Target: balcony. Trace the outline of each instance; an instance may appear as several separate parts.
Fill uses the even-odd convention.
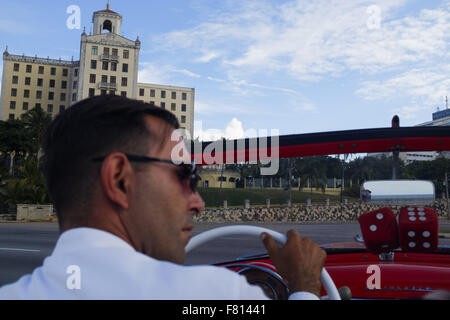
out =
[[[117,85],[116,83],[112,83],[103,82],[99,83],[99,89],[116,90],[117,90]]]
[[[119,62],[119,56],[117,55],[102,54],[101,56],[100,54],[100,58],[102,61],[106,61]]]

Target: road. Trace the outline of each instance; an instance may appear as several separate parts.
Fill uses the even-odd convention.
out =
[[[45,258],[51,254],[59,235],[57,223],[2,223],[0,227],[0,286],[15,281],[25,274],[32,272],[36,267],[40,266]],[[256,237],[240,236],[229,236],[214,240],[196,249],[188,255],[185,263],[189,265],[198,264],[207,264],[230,260],[242,255],[264,251],[263,245]],[[354,241],[353,237],[360,232],[359,225],[355,223],[346,223],[340,224],[334,223],[326,224],[254,223],[253,225],[261,226],[284,233],[290,229],[295,229],[303,236],[307,236],[319,244]],[[196,225],[192,235],[214,228],[225,225],[226,224],[201,223]],[[446,229],[450,229],[450,223],[441,223],[440,226]],[[440,239],[441,243],[450,244],[450,240],[444,240]]]

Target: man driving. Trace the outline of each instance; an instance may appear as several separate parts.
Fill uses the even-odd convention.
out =
[[[228,299],[267,299],[262,289],[247,282],[245,277],[226,269],[212,266],[184,266],[185,250],[193,228],[193,217],[204,210],[204,203],[196,188],[197,174],[188,154],[182,159],[172,159],[172,151],[178,142],[171,139],[171,135],[179,126],[176,117],[167,110],[142,102],[121,97],[107,95],[90,98],[79,102],[57,116],[48,129],[44,143],[44,168],[49,195],[56,209],[60,230],[60,235],[52,254],[44,260],[43,265],[14,283],[0,287],[0,299]],[[285,246],[279,248],[270,234],[262,234],[261,238],[279,273],[287,280],[291,294],[289,299],[318,299],[321,287],[320,275],[326,256],[325,252],[308,238],[302,238],[295,230],[289,230]],[[73,272],[77,272],[76,285],[72,282]]]

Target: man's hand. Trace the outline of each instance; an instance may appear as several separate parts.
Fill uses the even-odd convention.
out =
[[[320,297],[321,284],[320,279],[321,272],[326,258],[326,253],[318,245],[308,238],[301,238],[295,229],[287,231],[287,241],[283,247],[279,248],[274,239],[267,233],[262,234],[262,240],[279,274],[288,281],[288,285],[291,293],[299,291],[305,291],[310,292]]]

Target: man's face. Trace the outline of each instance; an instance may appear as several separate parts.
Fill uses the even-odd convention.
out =
[[[182,180],[179,175],[181,168],[172,164],[153,162],[140,165],[142,170],[136,171],[136,187],[134,200],[130,208],[133,241],[138,250],[157,259],[183,264],[185,257],[185,247],[190,238],[193,227],[193,215],[202,212],[204,208],[204,203],[198,192],[192,193],[187,179]],[[184,162],[190,163],[190,157],[186,150],[182,157],[178,152],[173,156],[177,159],[172,159],[172,150],[176,147],[180,149],[181,142],[171,140],[169,135],[160,151],[156,144],[146,156],[170,160],[188,160]],[[148,125],[155,131],[163,137],[165,124],[163,120],[147,116]]]

